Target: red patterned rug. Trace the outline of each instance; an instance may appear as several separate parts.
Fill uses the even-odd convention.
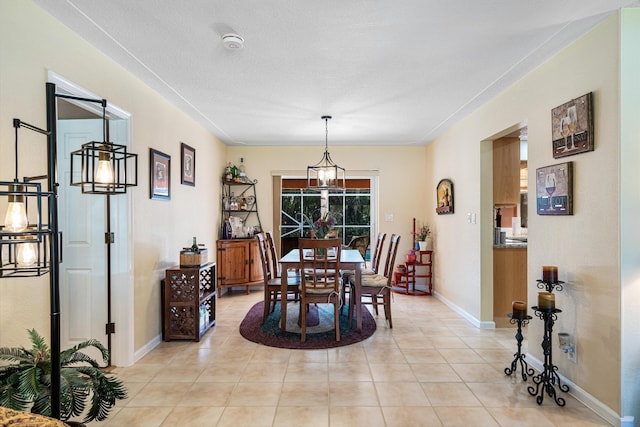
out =
[[[300,329],[297,324],[299,307],[297,303],[287,303],[287,332],[282,332],[280,326],[280,304],[276,304],[276,310],[268,316],[264,324],[261,324],[263,311],[263,302],[259,302],[250,309],[240,325],[240,334],[247,340],[272,347],[295,349],[321,349],[338,347],[357,343],[373,335],[376,329],[376,323],[369,311],[363,306],[362,313],[362,333],[355,332],[355,318],[353,329],[349,327],[347,308],[340,316],[340,334],[341,338],[340,342],[335,341],[335,331],[333,327],[333,306],[326,304],[320,304],[316,306],[311,306],[307,318],[307,333],[306,342],[301,343]]]

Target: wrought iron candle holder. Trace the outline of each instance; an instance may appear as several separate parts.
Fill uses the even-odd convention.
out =
[[[543,289],[550,293],[554,291],[554,290],[558,291],[562,291],[563,290],[563,286],[565,282],[561,281],[550,282],[546,282],[543,280],[537,280],[537,286],[539,289]]]
[[[527,376],[531,376],[536,372],[531,368],[529,367],[525,359],[526,355],[521,352],[523,338],[522,331],[522,326],[526,326],[532,318],[531,316],[527,315],[523,317],[513,317],[513,313],[509,313],[510,321],[511,324],[517,324],[517,331],[515,336],[517,343],[517,351],[514,355],[514,359],[511,363],[510,367],[504,369],[505,375],[510,375],[515,373],[519,362],[521,369],[521,374],[523,381],[527,381]]]
[[[554,400],[557,405],[564,407],[566,403],[565,399],[557,395],[556,390],[556,385],[562,392],[568,392],[569,388],[567,384],[562,384],[559,376],[557,372],[558,367],[553,364],[552,353],[552,332],[554,323],[557,319],[557,315],[561,310],[554,308],[545,309],[534,306],[532,308],[536,316],[544,321],[544,337],[541,345],[543,350],[544,358],[543,370],[537,375],[532,377],[534,385],[528,387],[527,389],[530,394],[536,396],[536,401],[540,406],[543,401],[545,393]]]

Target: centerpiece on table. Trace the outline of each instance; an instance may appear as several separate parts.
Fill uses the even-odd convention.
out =
[[[415,230],[413,234],[414,236],[414,240],[417,244],[416,248],[422,251],[430,250],[429,240],[431,232],[428,225],[425,224],[420,226]]]
[[[304,220],[310,227],[310,237],[317,239],[333,238],[337,237],[337,231],[334,227],[336,226],[339,215],[330,211],[322,213],[315,221],[313,221],[304,215]]]

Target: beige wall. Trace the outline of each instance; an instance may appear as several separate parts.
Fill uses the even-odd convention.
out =
[[[440,279],[435,284],[439,293],[473,315],[490,321],[489,295],[492,291],[491,273],[492,258],[490,254],[492,233],[491,186],[485,183],[491,175],[479,169],[492,167],[486,158],[487,143],[481,143],[525,121],[528,127],[529,206],[528,297],[533,306],[537,300],[536,279],[540,278],[542,265],[558,265],[561,279],[569,283],[563,292],[557,293],[557,306],[562,309],[553,332],[569,332],[577,341],[579,363],[573,364],[557,350],[557,337],[554,333],[554,360],[562,374],[617,413],[620,413],[620,344],[619,195],[618,72],[618,18],[614,16],[459,123],[427,148],[429,181],[451,176],[456,186],[456,215],[452,217],[438,216],[434,224],[439,235],[436,266]],[[554,159],[551,150],[551,108],[589,92],[594,92],[595,151],[562,159]],[[540,216],[535,213],[535,169],[560,162],[574,161],[574,216]],[[539,343],[542,338],[542,322],[535,318],[528,327],[529,351],[537,360],[544,360]],[[466,223],[466,212],[481,209],[478,226]]]
[[[13,180],[13,137],[12,118],[17,117],[32,124],[45,127],[45,84],[48,70],[52,70],[132,114],[132,136],[131,151],[139,154],[139,186],[132,190],[133,235],[128,238],[133,239],[134,305],[133,325],[118,325],[118,329],[134,327],[134,350],[139,350],[160,335],[160,280],[166,267],[178,262],[180,250],[195,236],[210,247],[214,246],[219,220],[218,179],[225,160],[225,147],[207,131],[108,58],[77,37],[63,26],[31,3],[19,0],[3,0],[0,4],[0,138],[0,180]],[[49,307],[48,276],[38,279],[0,280],[0,346],[26,344],[26,329],[34,327],[47,337],[49,332]],[[149,147],[170,155],[172,159],[171,202],[149,200]],[[47,168],[42,152],[47,148],[42,138],[21,131],[20,141],[21,159],[32,158],[31,169],[27,161],[21,161],[20,175],[39,175]],[[196,187],[180,185],[180,144],[181,140],[197,150]],[[29,301],[29,304],[16,304],[16,301]]]
[[[379,200],[379,209],[378,216],[374,218],[381,232],[401,234],[401,243],[398,254],[398,259],[402,259],[412,244],[412,220],[415,216],[420,221],[425,221],[428,217],[425,207],[429,184],[425,184],[425,160],[423,147],[332,147],[329,136],[329,149],[332,159],[341,166],[346,168],[348,176],[359,173],[356,171],[373,171],[379,178],[378,196]],[[324,151],[322,128],[322,123],[318,116],[318,147],[228,147],[228,160],[238,165],[244,156],[247,173],[250,178],[259,180],[256,188],[261,220],[264,230],[274,230],[272,206],[272,184],[271,177],[273,172],[291,171],[291,176],[306,177],[306,167],[319,161]],[[385,222],[385,214],[394,214],[394,222]]]

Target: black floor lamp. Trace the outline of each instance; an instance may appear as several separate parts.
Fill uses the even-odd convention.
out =
[[[50,301],[51,395],[51,416],[60,419],[60,385],[61,377],[60,354],[61,350],[60,317],[60,270],[61,256],[57,196],[57,97],[103,104],[103,123],[106,130],[106,100],[89,99],[57,94],[55,84],[46,83],[47,130],[41,129],[17,119],[13,121],[15,132],[15,176],[13,181],[0,182],[0,197],[7,197],[7,212],[0,227],[0,278],[27,277],[40,276],[49,273]],[[80,181],[71,181],[71,185],[81,185],[83,193],[106,194],[109,208],[109,194],[124,194],[128,187],[137,185],[137,155],[128,152],[125,146],[106,142],[106,133],[102,143],[91,142],[82,145],[82,149],[72,153],[72,173],[74,168],[74,161],[78,161]],[[47,175],[18,179],[18,128],[25,128],[47,136]],[[110,353],[110,249],[107,253],[108,300],[109,317],[107,327]],[[110,180],[103,172],[105,168],[112,171]],[[47,190],[42,190],[41,180],[47,180]],[[111,228],[109,219],[106,228]]]

